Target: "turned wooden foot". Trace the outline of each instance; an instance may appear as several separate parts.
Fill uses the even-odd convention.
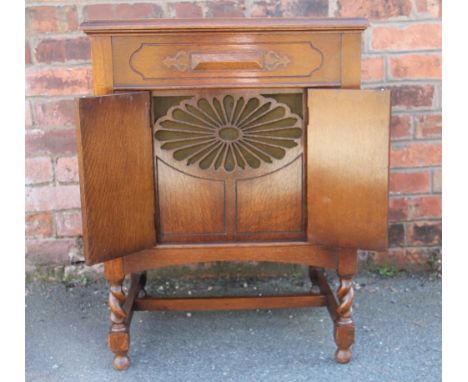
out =
[[[350,361],[352,357],[351,347],[354,342],[355,333],[354,324],[352,320],[352,306],[354,295],[352,284],[352,276],[340,276],[340,284],[337,291],[337,296],[339,304],[336,310],[336,318],[334,324],[334,334],[337,350],[335,354],[335,358],[338,363],[346,363]]]
[[[338,349],[335,354],[335,358],[337,362],[343,364],[347,363],[351,360],[352,356],[352,354],[351,350],[340,350]]]
[[[128,356],[129,355],[116,355],[112,364],[115,370],[125,370],[129,368],[130,366],[130,360]]]
[[[124,309],[123,305],[126,299],[125,295],[122,288],[123,279],[110,282],[109,305],[111,313],[110,317],[111,321],[111,326],[108,337],[109,348],[115,355],[113,363],[113,367],[118,370],[126,370],[130,365],[130,361],[127,354],[129,347],[129,337],[128,328],[126,324],[127,313]]]

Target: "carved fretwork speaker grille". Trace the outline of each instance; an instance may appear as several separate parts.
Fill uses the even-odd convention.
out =
[[[302,91],[270,92],[230,91],[206,91],[172,95],[155,95],[153,99],[155,160],[158,214],[157,230],[159,242],[195,242],[304,239],[304,134],[304,97]]]

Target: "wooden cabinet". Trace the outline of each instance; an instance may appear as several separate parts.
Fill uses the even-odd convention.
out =
[[[360,35],[367,21],[359,19],[322,19],[162,20],[88,22],[81,26],[91,39],[95,96],[77,100],[79,160],[86,264],[105,262],[105,276],[110,285],[111,327],[108,344],[115,354],[114,367],[124,369],[129,366],[128,335],[133,310],[250,309],[255,308],[327,306],[334,323],[338,362],[349,362],[354,335],[351,310],[353,297],[352,278],[356,271],[356,249],[384,250],[387,245],[387,218],[389,119],[389,92],[377,90],[360,90]],[[311,281],[319,287],[320,293],[296,296],[236,297],[173,299],[137,298],[138,292],[144,287],[146,269],[209,261],[269,261],[309,265]],[[335,296],[322,273],[323,268],[335,268],[341,283]],[[131,275],[132,283],[127,295],[121,288],[125,275]]]

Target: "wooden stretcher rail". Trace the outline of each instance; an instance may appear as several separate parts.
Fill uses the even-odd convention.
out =
[[[320,289],[321,293],[325,295],[327,303],[327,308],[331,317],[334,322],[337,318],[337,311],[339,304],[329,285],[329,284],[324,275],[323,272],[317,272],[317,283]]]
[[[326,306],[326,297],[323,295],[317,295],[305,294],[303,295],[260,296],[228,297],[213,297],[191,298],[146,298],[136,299],[134,303],[134,310],[139,311],[152,311],[156,310],[169,311],[188,311],[211,310],[235,310],[258,309],[291,308]]]

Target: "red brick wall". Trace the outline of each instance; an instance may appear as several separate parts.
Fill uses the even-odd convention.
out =
[[[80,206],[75,141],[73,97],[91,93],[91,77],[89,44],[85,35],[78,30],[79,23],[88,19],[162,17],[201,17],[330,16],[347,17],[362,16],[370,18],[371,26],[364,34],[362,75],[364,88],[384,87],[392,90],[393,113],[391,130],[390,225],[389,229],[391,249],[384,253],[371,253],[370,259],[378,263],[392,262],[403,268],[413,269],[427,268],[432,260],[440,256],[441,232],[441,0],[232,0],[224,1],[100,1],[94,0],[26,1],[26,6],[26,162],[26,214],[27,262],[31,264],[67,263],[82,258]]]

